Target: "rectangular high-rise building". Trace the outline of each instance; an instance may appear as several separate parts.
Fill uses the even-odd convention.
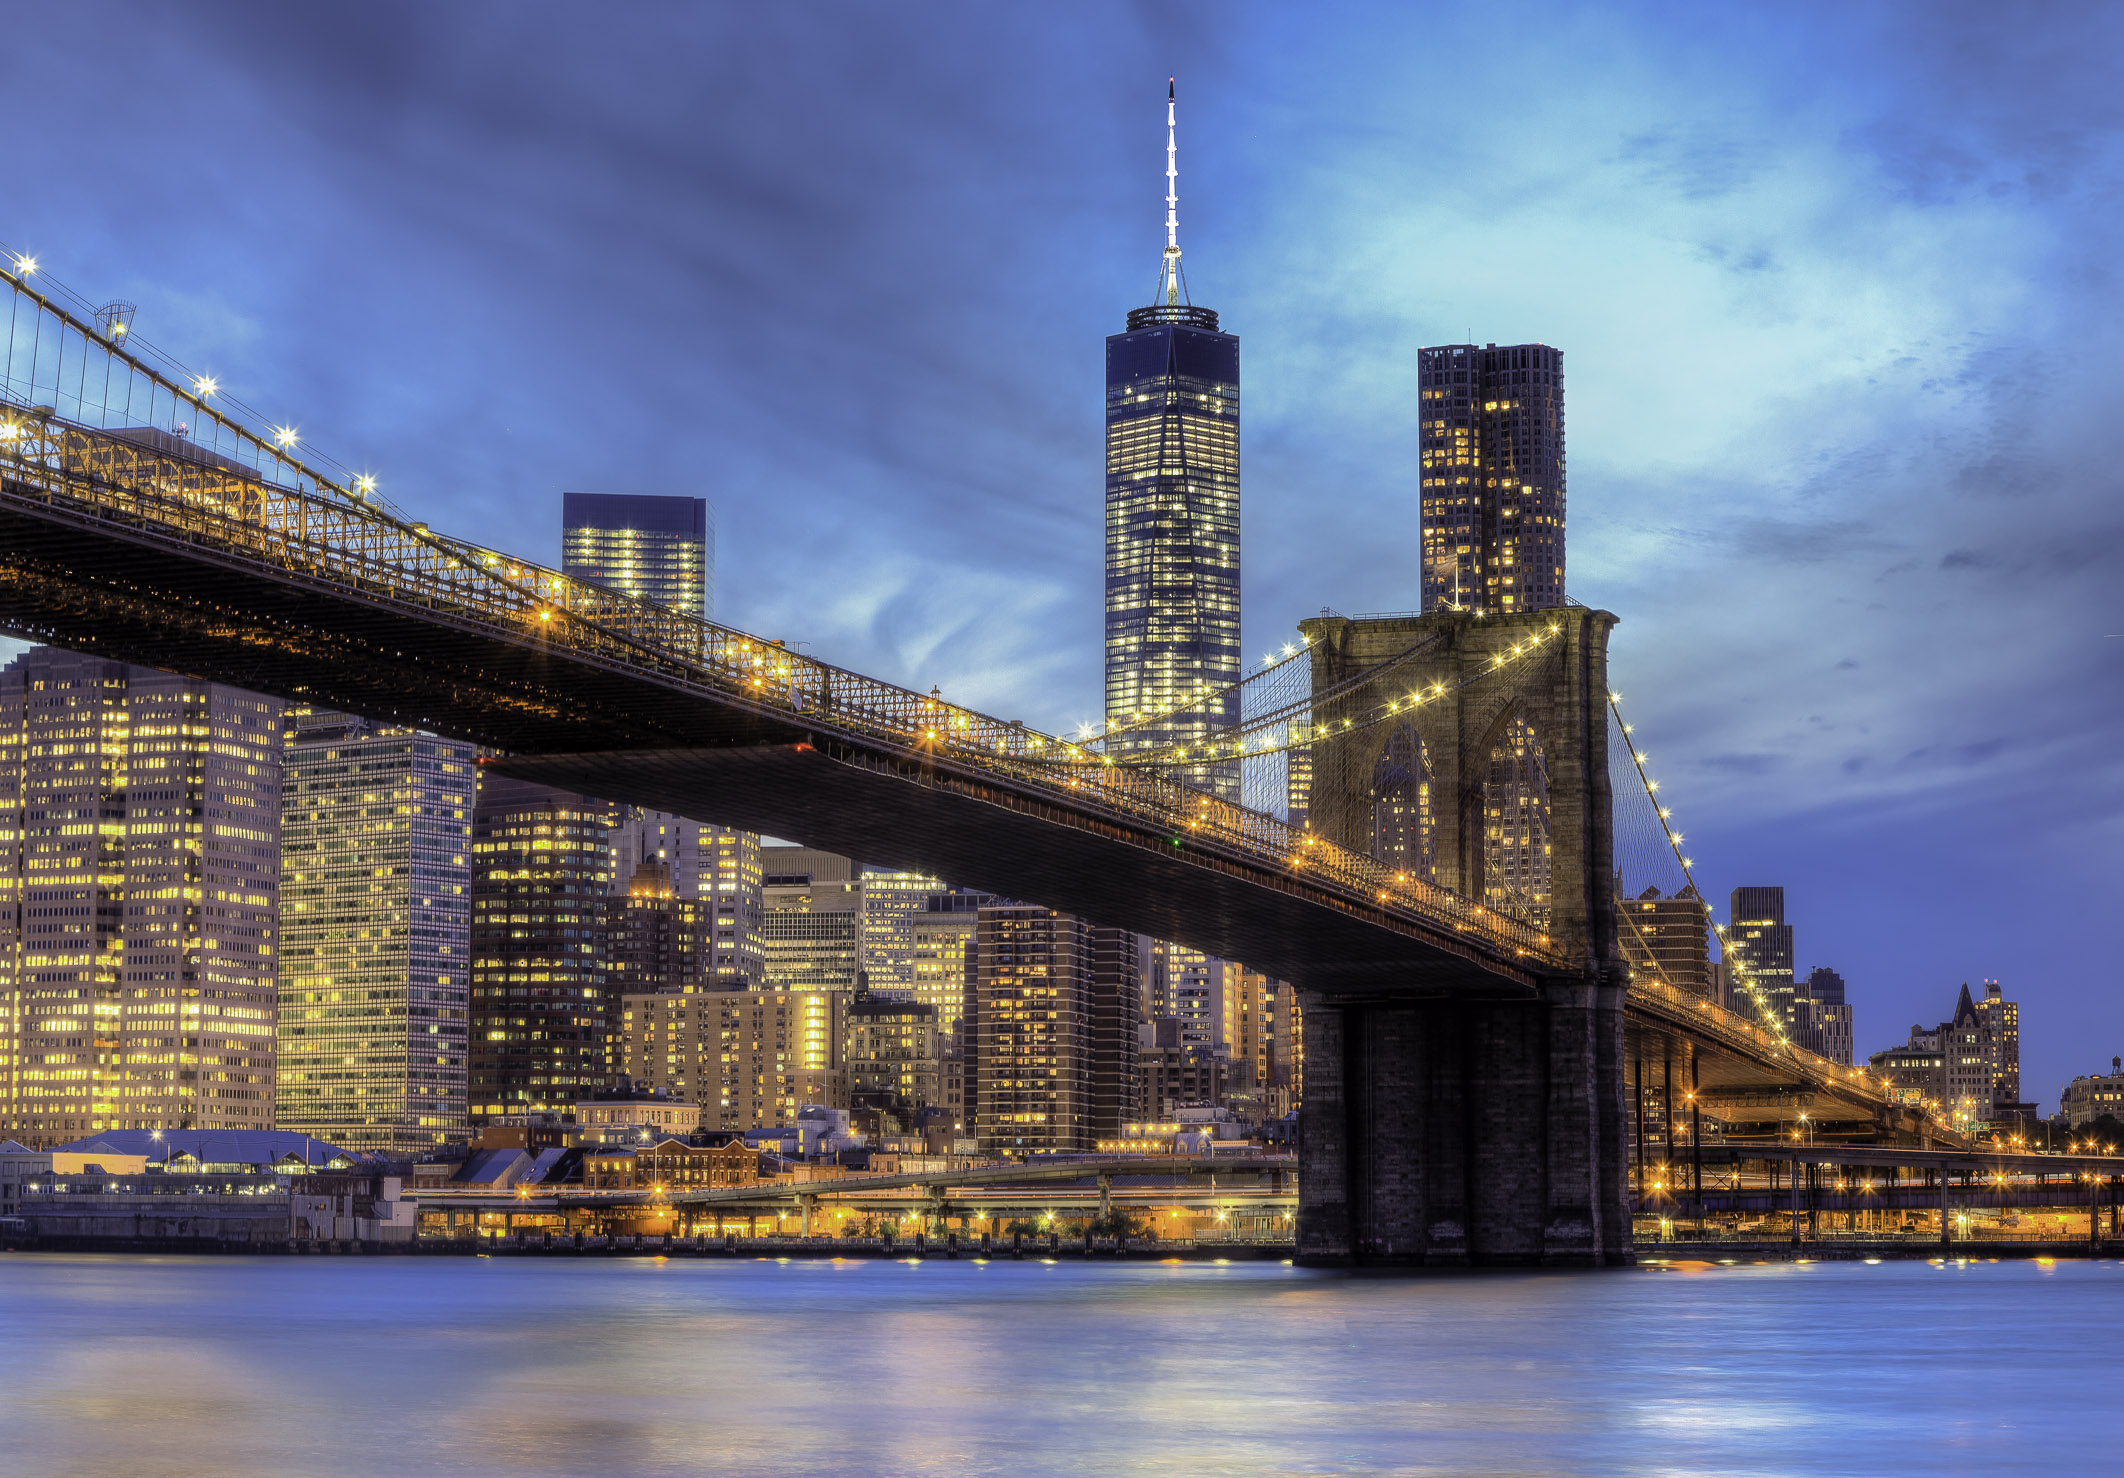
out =
[[[912,993],[916,982],[915,923],[927,914],[930,897],[947,891],[948,885],[934,877],[916,872],[864,869],[859,880],[861,892],[860,967],[872,992]]]
[[[918,1110],[942,1103],[940,1076],[942,1056],[933,1008],[910,998],[860,994],[846,1005],[846,1042],[844,1056],[851,1106],[884,1111],[896,1117],[903,1128],[911,1126]]]
[[[1139,992],[1136,935],[1090,925],[1076,917],[1028,905],[1006,904],[982,908],[979,916],[973,1028],[977,1103],[973,1115],[983,1144],[1010,1155],[1087,1151],[1108,1125],[1115,1129],[1133,1113],[1135,1093],[1134,1033]]]
[[[1460,344],[1419,350],[1422,606],[1426,612],[1443,607],[1509,612],[1562,605],[1565,598],[1565,465],[1561,351],[1538,343],[1507,346]]]
[[[1231,975],[1243,968],[1183,945],[1165,944],[1165,987],[1169,1015],[1181,1023],[1181,1045],[1214,1049],[1227,1049],[1233,1037],[1231,1016],[1234,1002],[1229,988]]]
[[[710,916],[697,899],[681,897],[675,890],[667,867],[652,861],[636,865],[624,892],[611,895],[606,902],[606,930],[611,974],[610,989],[617,995],[706,989],[717,983],[713,968]]]
[[[96,657],[37,647],[0,670],[0,1120],[5,1134],[38,1148],[111,1129],[261,1129],[273,1127],[282,705],[277,699]]]
[[[1852,1008],[1846,997],[1846,985],[1840,973],[1828,967],[1815,967],[1805,979],[1795,978],[1793,998],[1796,1024],[1794,1039],[1800,1045],[1840,1065],[1851,1066],[1855,1044]]]
[[[1155,307],[1131,311],[1128,331],[1107,340],[1106,415],[1105,717],[1115,755],[1198,744],[1239,721],[1237,694],[1210,708],[1201,699],[1236,682],[1241,674],[1240,596],[1239,340],[1218,330],[1216,314],[1208,309]],[[1181,772],[1224,791],[1237,784],[1233,766],[1191,766]]]
[[[607,1089],[610,1078],[609,1039],[620,1030],[618,998],[612,993],[607,930],[612,806],[586,796],[489,773],[483,775],[474,815],[471,942],[472,1036],[468,1076],[470,1116],[474,1124],[529,1113],[560,1113]]]
[[[1095,928],[1091,932],[1092,971],[1088,1039],[1091,1061],[1089,1080],[1089,1131],[1095,1143],[1120,1137],[1135,1114],[1142,991],[1143,936],[1121,929]]]
[[[1710,916],[1693,885],[1686,885],[1669,898],[1653,885],[1634,898],[1618,900],[1618,913],[1624,953],[1635,965],[1647,969],[1651,975],[1691,994],[1708,997],[1714,994],[1710,956]]]
[[[412,1152],[467,1135],[470,845],[477,767],[472,746],[339,713],[291,713],[283,762],[277,1127],[306,1133],[353,1151]]]
[[[838,991],[715,990],[626,996],[622,1006],[626,1069],[636,1088],[660,1091],[699,1106],[703,1129],[740,1130],[794,1125],[799,1110],[808,1105],[847,1109],[850,1095],[843,1055],[849,995]]]
[[[763,848],[765,910],[763,916],[764,988],[776,991],[838,991],[853,994],[859,981],[862,941],[862,894],[855,864],[845,856],[777,843]]]
[[[652,601],[703,619],[713,619],[714,533],[708,501],[697,497],[568,492],[563,497],[563,572],[571,578],[595,583],[628,596]]]
[[[913,998],[933,1008],[940,1038],[949,1038],[967,1009],[973,990],[977,953],[975,942],[980,909],[1000,901],[991,895],[956,891],[929,895],[924,912],[913,920]]]
[[[1746,1012],[1755,1009],[1747,988],[1751,980],[1768,1004],[1781,1029],[1789,1035],[1800,1029],[1794,982],[1794,930],[1785,920],[1783,887],[1749,886],[1732,890],[1728,939],[1739,959],[1730,983],[1738,1008]]]

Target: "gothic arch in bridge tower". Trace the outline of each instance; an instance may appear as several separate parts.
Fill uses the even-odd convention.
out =
[[[1503,913],[1534,914],[1572,967],[1546,971],[1528,995],[1454,1000],[1421,989],[1305,990],[1306,1098],[1301,1119],[1300,1254],[1309,1261],[1446,1265],[1477,1263],[1599,1264],[1629,1259],[1621,1005],[1626,977],[1617,955],[1606,745],[1606,612],[1569,608],[1484,616],[1444,610],[1424,617],[1307,620],[1315,692],[1336,706],[1315,714],[1309,824],[1331,841],[1379,856],[1409,843],[1391,805],[1419,773],[1428,780],[1429,859],[1434,882]]]
[[[1605,645],[1614,617],[1577,607],[1481,617],[1445,610],[1428,616],[1363,619],[1324,617],[1302,623],[1312,643],[1315,690],[1323,691],[1381,669],[1377,681],[1342,701],[1349,711],[1365,711],[1422,691],[1425,701],[1398,714],[1384,734],[1379,724],[1313,740],[1309,821],[1313,829],[1339,844],[1389,860],[1382,850],[1382,790],[1398,735],[1420,753],[1429,783],[1429,858],[1435,883],[1509,914],[1535,916],[1591,968],[1615,951],[1613,887],[1600,881],[1611,851],[1606,766]]]
[[[1373,793],[1372,856],[1399,871],[1428,880],[1434,876],[1434,796],[1430,763],[1421,736],[1405,720],[1391,727],[1373,767]]]
[[[1545,755],[1539,731],[1519,713],[1516,702],[1486,751],[1477,747],[1474,772],[1479,776],[1481,897],[1487,905],[1546,928],[1550,920],[1549,787]]]

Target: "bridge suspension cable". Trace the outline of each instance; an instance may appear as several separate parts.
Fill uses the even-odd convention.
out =
[[[1675,979],[1674,969],[1684,957],[1697,955],[1704,941],[1713,942],[1738,994],[1747,1001],[1762,1048],[1791,1061],[1806,1078],[1846,1081],[1868,1092],[1887,1095],[1894,1079],[1866,1068],[1834,1063],[1796,1043],[1756,964],[1730,925],[1720,923],[1698,884],[1684,838],[1649,769],[1649,756],[1636,745],[1635,726],[1623,719],[1620,694],[1609,693],[1610,767],[1618,918],[1623,922],[1621,946],[1633,973],[1633,989],[1653,982],[1674,1001],[1704,1000],[1700,983]],[[1687,900],[1701,914],[1703,934],[1662,938],[1668,925],[1654,911],[1662,883],[1669,885],[1663,901]],[[1705,1011],[1699,1024],[1715,1031],[1734,1019],[1716,1011]],[[1655,932],[1647,934],[1644,918],[1655,920]]]
[[[1116,729],[1086,741],[1086,747],[1111,756],[1115,763],[1136,768],[1166,769],[1202,761],[1276,754],[1311,745],[1315,740],[1368,729],[1434,703],[1534,657],[1560,635],[1560,626],[1552,625],[1457,683],[1416,684],[1402,693],[1379,699],[1371,690],[1443,641],[1443,635],[1430,635],[1391,658],[1326,689],[1312,691],[1310,662],[1300,671],[1296,665],[1311,654],[1308,647],[1190,705]],[[1274,702],[1205,740],[1138,751],[1116,750],[1114,739],[1153,726],[1168,726],[1185,717],[1212,711],[1229,694],[1275,693]],[[1286,696],[1293,669],[1304,679],[1303,696]]]
[[[1684,852],[1682,835],[1672,825],[1672,809],[1659,800],[1660,784],[1649,775],[1646,755],[1636,747],[1634,726],[1622,718],[1619,693],[1607,694],[1611,723],[1611,756],[1619,755],[1628,763],[1624,785],[1610,784],[1617,821],[1617,853],[1623,854],[1626,829],[1632,845],[1644,842],[1647,831],[1656,839],[1653,850],[1669,856],[1685,883],[1675,896],[1692,898],[1703,912],[1707,928],[1718,944],[1721,962],[1737,977],[1736,984],[1748,999],[1763,1025],[1772,1032],[1781,1047],[1792,1047],[1787,1026],[1746,955],[1745,949],[1717,919],[1709,900],[1703,896],[1693,872],[1693,859]],[[1640,795],[1646,804],[1634,804]],[[1626,795],[1633,804],[1624,805]]]

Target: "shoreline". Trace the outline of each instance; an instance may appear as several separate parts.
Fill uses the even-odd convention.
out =
[[[490,1257],[565,1260],[632,1258],[707,1260],[897,1261],[1183,1263],[1277,1262],[1302,1267],[1294,1244],[1086,1246],[1080,1241],[1018,1249],[880,1242],[874,1239],[731,1238],[720,1241],[655,1243],[648,1239],[599,1239],[599,1245],[510,1245],[469,1242],[248,1242],[182,1238],[58,1238],[12,1240],[0,1247],[0,1255],[37,1253],[209,1257],[242,1256],[404,1258]],[[1632,1266],[1648,1269],[1809,1262],[2092,1261],[2124,1258],[2124,1243],[1959,1242],[1952,1245],[1766,1242],[1666,1242],[1639,1247]],[[1445,1274],[1536,1271],[1539,1265],[1473,1269],[1361,1263],[1337,1265],[1339,1270],[1368,1273]]]

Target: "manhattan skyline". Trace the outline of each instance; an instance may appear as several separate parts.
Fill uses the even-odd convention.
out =
[[[1474,49],[1473,67],[1530,66],[1558,86],[1510,117],[1449,124],[1408,88],[1481,33],[1473,17],[1341,13],[1319,25],[1243,10],[1218,32],[1183,10],[1163,30],[1049,35],[1036,20],[982,19],[889,79],[862,64],[864,27],[770,23],[722,87],[653,89],[690,113],[656,113],[618,84],[630,71],[713,57],[713,26],[658,58],[618,25],[570,66],[410,11],[371,23],[234,10],[180,30],[139,12],[117,86],[83,127],[90,163],[19,203],[4,236],[82,292],[140,302],[142,334],[375,473],[391,498],[448,530],[552,561],[561,489],[625,482],[713,498],[725,540],[722,618],[843,663],[1054,728],[1098,714],[1099,340],[1122,310],[1146,301],[1162,224],[1162,81],[1176,71],[1188,100],[1190,288],[1248,334],[1246,654],[1257,657],[1312,611],[1410,608],[1417,584],[1415,349],[1452,341],[1551,342],[1572,356],[1573,594],[1618,611],[1617,680],[1716,897],[1737,884],[1785,885],[1804,970],[1833,964],[1851,983],[1862,1050],[1887,1045],[1967,979],[2002,978],[2029,1008],[2024,1070],[2035,1098],[2110,1055],[2124,1022],[2097,926],[2117,860],[2119,646],[2100,586],[2116,547],[2099,384],[2055,369],[2061,350],[2114,356],[2100,187],[2113,170],[2116,118],[2086,41],[1930,18],[1720,21],[1686,41],[1658,7],[1595,26],[1540,8],[1515,60]],[[108,201],[97,196],[148,116],[179,101],[206,148]],[[50,87],[38,57],[85,47],[97,11],[30,22],[6,76],[27,109]],[[790,379],[823,365],[859,392],[822,398]],[[240,153],[216,151],[269,113],[286,125]],[[142,197],[163,224],[156,253],[136,249]],[[802,75],[810,102],[772,101]]]

